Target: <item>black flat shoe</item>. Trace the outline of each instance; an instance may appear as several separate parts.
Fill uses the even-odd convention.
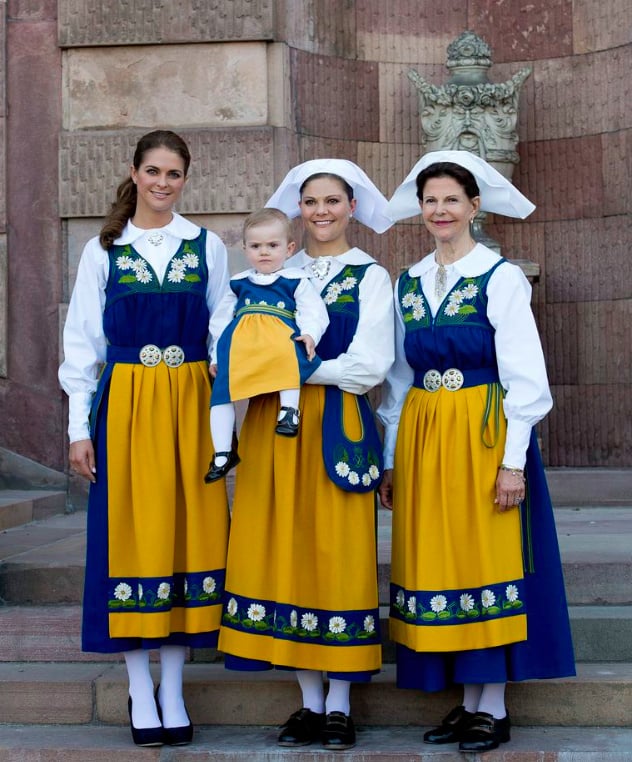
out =
[[[240,458],[235,450],[234,450],[215,453],[209,464],[209,469],[204,477],[205,483],[211,483],[225,477],[228,472],[240,462]],[[224,456],[227,460],[222,466],[217,466],[215,463],[216,458]]]
[[[325,725],[322,735],[322,744],[323,748],[331,750],[343,750],[351,748],[356,744],[356,735],[353,721],[351,717],[339,711],[334,711],[327,714]]]
[[[475,714],[466,711],[464,706],[457,706],[452,709],[441,722],[439,726],[425,733],[423,737],[424,742],[430,744],[441,744],[454,743],[460,741],[463,731]]]
[[[163,731],[162,725],[151,728],[137,728],[133,725],[132,716],[132,699],[130,695],[128,698],[128,711],[130,722],[130,726],[133,740],[136,745],[144,747],[158,746],[162,746],[164,742]]]
[[[185,707],[186,714],[189,721],[187,725],[168,728],[163,726],[163,740],[165,744],[173,746],[187,745],[191,743],[193,736],[193,725],[190,719],[188,712]],[[159,685],[155,693],[155,699],[158,712],[161,722],[163,721],[162,710],[158,697]]]
[[[290,716],[282,728],[277,741],[278,745],[288,747],[304,746],[310,744],[314,741],[320,739],[324,724],[325,714],[316,713],[306,708],[301,708]]]
[[[467,727],[462,734],[462,739],[459,745],[459,751],[481,752],[497,748],[500,744],[510,741],[510,720],[509,715],[501,719],[495,719],[491,714],[483,712],[477,712],[472,717]]]
[[[289,437],[293,437],[298,436],[300,412],[298,409],[292,407],[282,406],[281,411],[285,413],[278,421],[275,430],[277,434]]]

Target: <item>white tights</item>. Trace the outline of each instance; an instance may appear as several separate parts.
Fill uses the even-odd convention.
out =
[[[183,678],[183,669],[186,650],[184,646],[161,646],[160,651],[160,663],[161,673],[158,699],[161,707],[164,727],[179,727],[188,725],[189,721],[184,702],[182,690]],[[161,726],[154,697],[154,687],[149,665],[149,650],[135,650],[124,653],[129,682],[129,694],[132,699],[132,721],[135,728],[152,728]]]
[[[485,712],[490,714],[497,719],[501,719],[506,716],[505,697],[506,683],[489,683],[485,684],[464,684],[464,691],[463,704],[467,712]]]
[[[316,713],[339,711],[347,715],[350,715],[350,682],[337,679],[329,679],[329,689],[325,698],[323,674],[319,671],[309,670],[298,670],[296,674],[302,693],[303,707],[307,708]]]

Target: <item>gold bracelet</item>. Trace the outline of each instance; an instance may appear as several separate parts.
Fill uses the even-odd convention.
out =
[[[500,464],[499,470],[505,471],[510,473],[515,476],[520,478],[524,482],[525,479],[523,469],[508,466],[504,464]]]

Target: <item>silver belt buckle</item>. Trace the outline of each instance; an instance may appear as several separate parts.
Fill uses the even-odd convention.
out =
[[[163,350],[162,357],[163,360],[168,367],[176,368],[183,364],[185,358],[185,354],[182,348],[177,345],[171,345]]]
[[[139,352],[139,359],[142,364],[147,367],[154,367],[158,365],[162,358],[162,353],[159,347],[153,344],[147,344],[142,347]]]
[[[455,391],[461,388],[464,382],[464,375],[458,368],[450,368],[444,372],[442,377],[441,382],[445,389],[451,391]]]
[[[424,374],[423,381],[423,385],[426,391],[431,392],[436,392],[441,386],[442,382],[442,378],[441,374],[438,370],[434,369],[430,369]]]

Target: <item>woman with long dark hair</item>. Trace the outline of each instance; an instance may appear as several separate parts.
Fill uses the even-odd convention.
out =
[[[129,712],[133,741],[140,746],[189,743],[194,730],[184,703],[182,687],[186,646],[207,647],[215,645],[220,621],[228,526],[227,499],[223,485],[204,485],[201,478],[211,444],[207,423],[210,392],[207,342],[209,318],[228,284],[227,252],[218,237],[174,212],[187,178],[191,155],[184,139],[170,131],[158,130],[141,137],[137,145],[129,175],[118,188],[116,199],[98,237],[91,239],[83,251],[64,329],[64,360],[58,376],[69,397],[70,467],[90,481],[82,641],[83,650],[104,653],[123,652],[129,677]],[[160,649],[160,685],[155,691],[149,667],[149,649]]]

